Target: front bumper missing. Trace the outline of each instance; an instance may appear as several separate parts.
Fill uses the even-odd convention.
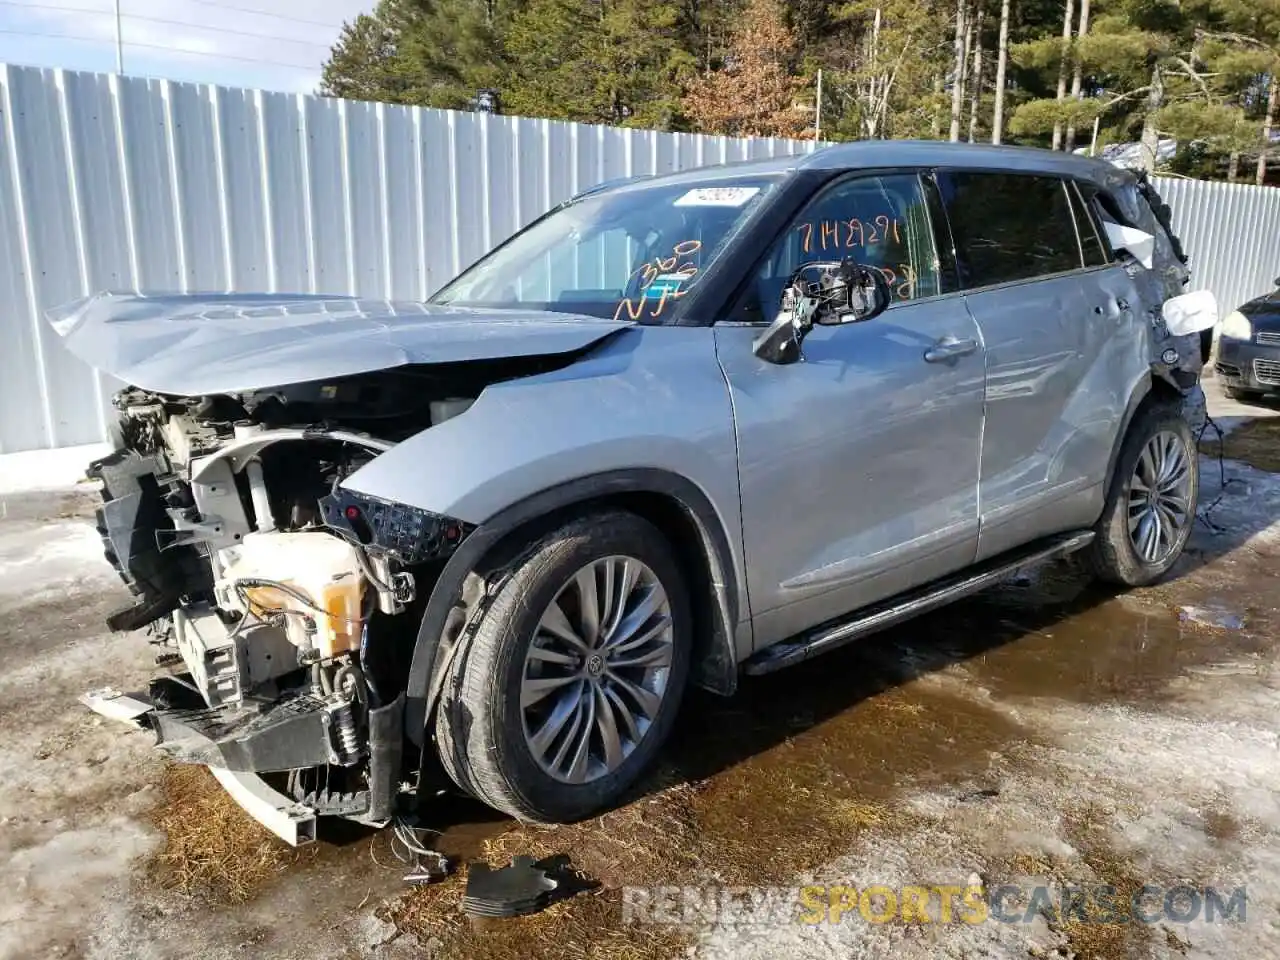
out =
[[[310,844],[316,840],[316,810],[274,790],[268,783],[255,773],[210,767],[211,772],[236,803],[258,822],[288,844],[295,847]],[[156,711],[155,706],[141,694],[128,694],[108,688],[88,692],[80,697],[80,701],[99,715],[140,728],[150,728]]]
[[[213,775],[237,804],[258,822],[289,844],[294,847],[313,843],[316,838],[316,812],[313,808],[297,802],[273,789],[260,777],[255,774],[216,768],[210,768]]]
[[[308,794],[301,802],[274,789],[260,774],[322,765],[332,758],[328,753],[329,731],[323,720],[323,704],[303,696],[271,704],[259,712],[238,708],[160,709],[151,695],[127,694],[109,688],[85,693],[79,700],[101,716],[154,731],[157,748],[179,762],[204,764],[245,812],[287,843],[295,846],[315,841],[315,821],[319,815],[336,815],[380,828],[390,820],[398,792],[403,739],[404,697],[368,713],[368,788],[353,792]]]

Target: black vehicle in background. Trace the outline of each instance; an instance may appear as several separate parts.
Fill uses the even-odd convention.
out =
[[[1225,317],[1218,326],[1218,344],[1215,372],[1222,379],[1226,396],[1241,400],[1259,399],[1265,394],[1280,393],[1280,276],[1275,281],[1276,289],[1243,305]]]

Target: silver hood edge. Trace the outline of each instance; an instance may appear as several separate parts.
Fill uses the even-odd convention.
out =
[[[509,310],[484,311],[414,302],[305,294],[183,294],[104,291],[46,311],[47,319],[72,354],[101,371],[127,383],[154,392],[189,396],[243,392],[354,375],[414,364],[431,364],[571,353],[635,324],[573,314]]]

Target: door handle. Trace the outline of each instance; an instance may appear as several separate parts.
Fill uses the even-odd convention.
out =
[[[973,338],[959,339],[951,336],[947,336],[939,340],[923,354],[925,362],[935,363],[944,362],[973,353],[977,348],[977,343]]]

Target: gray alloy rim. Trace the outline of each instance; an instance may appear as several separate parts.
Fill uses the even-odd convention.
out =
[[[525,738],[532,756],[543,771],[563,783],[586,784],[617,769],[642,741],[655,720],[667,691],[674,651],[671,606],[666,592],[653,570],[637,559],[624,556],[612,556],[591,562],[569,578],[541,616],[525,659],[521,687],[521,709]]]
[[[1139,558],[1149,565],[1164,563],[1178,548],[1192,516],[1190,456],[1183,438],[1172,431],[1162,431],[1147,441],[1138,459],[1129,487],[1127,520],[1130,539]]]

